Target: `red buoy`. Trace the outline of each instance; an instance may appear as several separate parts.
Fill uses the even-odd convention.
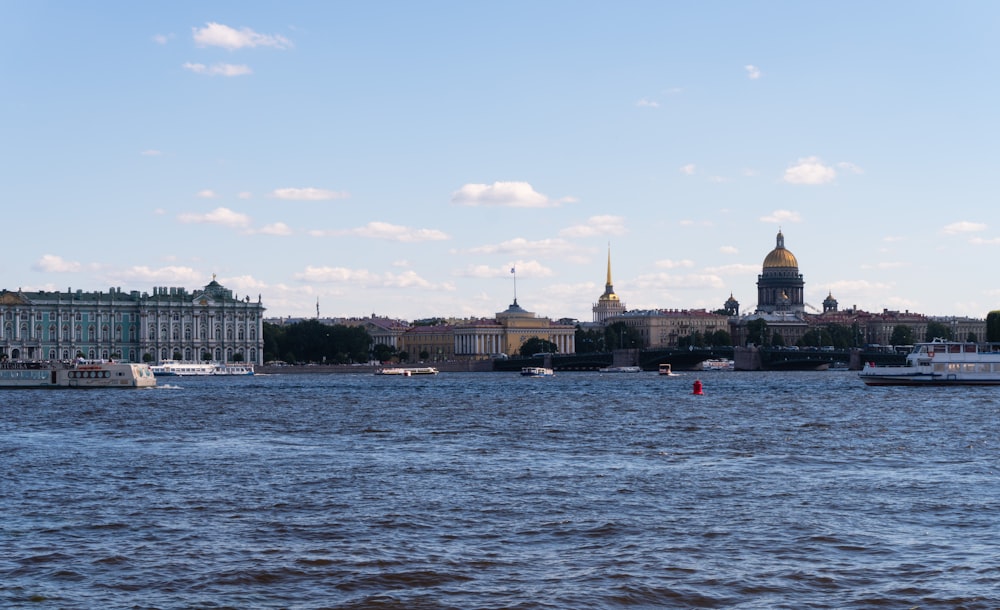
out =
[[[701,380],[695,380],[693,386],[693,390],[692,394],[697,395],[703,395],[703,388]]]

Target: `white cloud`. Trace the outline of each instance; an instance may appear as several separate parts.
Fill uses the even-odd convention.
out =
[[[535,191],[531,185],[525,182],[495,182],[491,185],[483,184],[466,184],[453,193],[451,202],[455,204],[469,206],[492,206],[536,208],[553,207],[576,201],[574,197],[566,197],[559,199],[552,199]]]
[[[318,201],[348,198],[350,195],[348,193],[310,187],[300,188],[289,187],[276,189],[270,194],[274,197],[285,200],[312,201]]]
[[[801,222],[801,215],[797,212],[786,210],[775,210],[768,216],[760,217],[761,222],[778,223],[790,222],[794,223]]]
[[[193,36],[196,45],[200,47],[215,46],[233,50],[242,48],[265,47],[284,49],[291,47],[292,43],[286,38],[280,35],[270,35],[260,34],[249,28],[242,28],[238,30],[225,25],[209,21],[204,28],[192,28]]]
[[[837,162],[837,167],[843,170],[856,174],[862,174],[864,173],[863,169],[856,165],[852,163],[848,162]]]
[[[1000,237],[996,238],[986,238],[974,237],[969,240],[969,244],[970,243],[974,245],[1000,245]]]
[[[321,267],[307,266],[305,271],[294,274],[294,278],[301,281],[323,283],[334,283],[347,284],[369,288],[419,288],[431,290],[454,290],[454,286],[448,283],[435,284],[426,280],[413,271],[407,271],[397,274],[391,273],[375,274],[363,269],[357,270],[340,267]]]
[[[202,198],[209,199],[213,199],[218,197],[217,193],[210,189],[205,189],[200,191],[196,195],[197,197]]]
[[[408,243],[428,241],[438,241],[450,239],[448,235],[440,230],[430,229],[417,229],[383,222],[373,221],[364,226],[350,230],[348,233],[361,237],[403,242]]]
[[[761,73],[759,68],[753,65],[747,65],[743,67],[747,73],[747,77],[752,80],[760,79]]]
[[[112,272],[109,276],[116,283],[162,284],[185,285],[204,285],[205,281],[205,274],[186,266],[169,266],[155,269],[147,266],[134,266],[123,270]]]
[[[152,37],[153,42],[158,44],[163,45],[167,44],[174,36],[173,34],[165,35],[161,34],[157,34]]]
[[[567,241],[562,239],[549,239],[530,241],[523,238],[515,238],[498,244],[488,245],[473,248],[468,251],[475,254],[507,254],[517,256],[541,256],[545,257],[556,256],[568,256],[577,252],[577,248]]]
[[[660,108],[660,105],[658,102],[645,98],[641,98],[636,104],[637,107]]]
[[[713,274],[696,274],[676,275],[665,273],[640,275],[632,284],[639,290],[672,288],[677,289],[699,289],[704,288],[721,289],[725,286],[721,278]]]
[[[153,149],[150,149],[140,152],[140,155],[145,156],[158,156],[162,154],[161,151]]]
[[[987,229],[987,225],[982,223],[977,223],[966,221],[959,221],[948,225],[943,228],[942,232],[949,235],[953,235],[961,233],[981,232]]]
[[[251,199],[252,197],[252,193],[248,191],[245,191],[238,193],[237,197],[244,200]]]
[[[185,69],[198,74],[204,74],[212,76],[225,76],[229,77],[247,75],[252,74],[252,70],[246,64],[239,64],[217,63],[210,66],[199,63],[186,62],[181,66]]]
[[[84,270],[84,265],[75,261],[68,261],[56,255],[45,254],[33,265],[34,269],[39,271],[53,273],[77,272]]]
[[[655,266],[661,268],[669,269],[682,268],[690,268],[694,267],[695,263],[688,259],[683,259],[681,260],[664,260],[656,261]]]
[[[553,276],[553,271],[535,260],[526,261],[518,260],[501,266],[471,265],[454,273],[462,277],[487,279],[500,278],[511,278],[515,276],[511,272],[511,268],[516,269],[516,277],[527,278],[541,278]]]
[[[760,265],[739,264],[734,264],[711,267],[705,267],[704,272],[712,274],[733,276],[752,275],[757,275],[761,269]]]
[[[287,236],[293,233],[292,229],[282,222],[277,222],[263,227],[255,232],[261,234],[279,236]]]
[[[678,170],[683,174],[688,175],[694,175],[696,168],[695,164],[687,164],[683,166]]]
[[[783,179],[786,183],[795,184],[817,185],[829,183],[836,178],[836,170],[832,167],[824,165],[818,157],[813,156],[799,159],[796,164],[786,169]]]
[[[568,227],[560,231],[560,236],[569,237],[590,237],[600,235],[624,235],[626,231],[623,217],[610,215],[591,216],[585,223]]]
[[[720,252],[726,254],[738,254],[739,250],[733,246],[721,246],[719,249]]]
[[[240,228],[249,226],[251,221],[248,216],[234,211],[224,207],[220,207],[206,214],[185,213],[178,216],[178,220],[183,223],[195,223],[218,224],[231,227]]]

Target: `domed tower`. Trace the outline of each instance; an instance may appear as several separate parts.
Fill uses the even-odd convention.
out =
[[[823,313],[832,312],[838,312],[838,302],[832,295],[832,291],[828,293],[828,297],[823,301]]]
[[[785,248],[783,233],[779,230],[776,240],[776,246],[764,259],[761,275],[758,276],[758,298],[757,311],[770,313],[779,312],[800,313],[804,312],[804,280],[799,271],[796,257]]]
[[[739,316],[739,303],[734,297],[732,292],[730,296],[726,301],[723,308],[727,315],[732,316]]]
[[[593,315],[593,321],[596,323],[602,323],[609,318],[623,314],[626,310],[625,305],[614,292],[612,281],[611,270],[610,246],[608,250],[607,273],[606,284],[604,293],[600,296],[598,302],[592,307]]]

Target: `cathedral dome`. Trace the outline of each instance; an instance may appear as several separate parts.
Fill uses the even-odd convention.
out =
[[[777,245],[765,258],[763,264],[763,269],[776,268],[798,268],[797,258],[784,247],[784,243],[783,234],[779,231],[777,238]]]

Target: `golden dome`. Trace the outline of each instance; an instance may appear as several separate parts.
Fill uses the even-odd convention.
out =
[[[765,258],[763,264],[763,269],[774,268],[798,268],[797,258],[784,247],[784,241],[783,234],[779,231],[777,238],[777,245]]]

